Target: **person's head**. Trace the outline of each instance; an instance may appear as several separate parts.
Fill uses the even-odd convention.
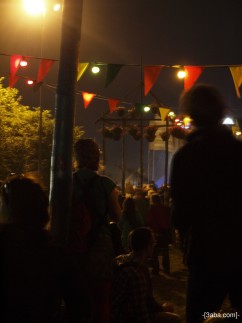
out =
[[[134,198],[137,199],[144,199],[145,197],[145,192],[141,189],[136,189],[134,193]]]
[[[153,205],[157,205],[161,204],[161,196],[160,198],[159,194],[152,194],[150,197],[150,204]]]
[[[139,227],[130,232],[129,237],[129,239],[130,249],[134,252],[139,254],[147,251],[150,253],[151,253],[153,249],[154,239],[154,235],[151,229],[147,227]]]
[[[20,224],[24,226],[31,226],[35,227],[44,228],[49,220],[49,215],[48,211],[49,205],[49,201],[47,195],[41,186],[33,180],[29,178],[24,177],[24,175],[16,175],[5,181],[2,186],[1,191],[1,212],[5,223],[13,223]]]
[[[93,141],[93,140],[89,138],[90,139],[80,139],[75,143],[74,148],[75,158],[77,165],[78,168],[82,168],[85,167],[95,171],[98,170],[99,166],[100,156],[100,152],[98,144]]]
[[[180,99],[180,108],[184,114],[189,115],[193,122],[196,127],[200,127],[215,126],[219,124],[224,117],[228,107],[224,99],[218,89],[210,85],[198,84],[183,92]]]
[[[122,205],[123,211],[127,211],[128,212],[133,211],[131,212],[135,211],[135,202],[133,198],[132,197],[129,197],[125,198]]]

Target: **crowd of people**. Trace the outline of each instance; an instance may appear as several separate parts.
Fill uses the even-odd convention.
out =
[[[221,120],[227,107],[217,89],[210,86],[198,85],[185,92],[181,100],[181,105],[192,118],[195,128],[189,136],[188,141],[174,157],[171,174],[171,200],[167,198],[167,190],[157,190],[153,184],[148,191],[137,189],[120,198],[113,180],[98,173],[100,154],[98,145],[91,139],[80,139],[74,145],[75,161],[75,170],[73,174],[73,196],[70,217],[68,244],[64,247],[57,245],[49,229],[50,218],[48,197],[43,187],[34,179],[22,174],[8,177],[1,185],[0,230],[0,323],[56,323],[61,322],[82,323],[182,323],[181,318],[174,312],[173,305],[168,301],[161,304],[154,299],[151,275],[159,275],[161,270],[169,275],[170,267],[169,247],[174,241],[174,228],[178,231],[181,239],[185,262],[188,269],[188,280],[186,314],[187,323],[213,322],[211,317],[206,320],[210,313],[219,313],[224,299],[228,295],[236,317],[236,322],[240,322],[242,306],[242,283],[241,279],[242,265],[242,206],[241,202],[242,190],[242,144],[233,137],[230,131],[221,125]]]
[[[0,249],[1,258],[0,277],[1,282],[0,297],[0,321],[8,323],[27,322],[31,323],[50,322],[90,322],[94,323],[123,322],[181,322],[178,316],[173,313],[172,305],[156,303],[152,293],[152,288],[148,270],[148,263],[151,259],[154,272],[159,273],[159,251],[155,245],[159,244],[159,248],[165,248],[157,238],[162,234],[160,228],[167,231],[170,227],[169,210],[162,204],[160,196],[156,193],[149,199],[141,191],[137,191],[134,197],[129,196],[120,201],[115,184],[110,178],[97,174],[100,155],[98,146],[92,139],[80,139],[74,144],[76,169],[73,174],[73,196],[69,230],[68,246],[64,249],[55,243],[55,238],[47,228],[50,219],[48,198],[44,189],[36,180],[24,175],[12,175],[3,182],[1,190],[1,216]],[[121,291],[119,287],[120,277],[128,271],[125,284]],[[128,269],[115,257],[121,257],[127,256]],[[114,247],[114,240],[118,242],[120,237],[120,245],[118,251]],[[166,255],[166,270],[169,271],[169,257]],[[111,223],[115,223],[115,232],[111,227]]]

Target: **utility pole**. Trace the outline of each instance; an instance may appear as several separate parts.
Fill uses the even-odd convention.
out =
[[[70,210],[71,205],[72,187],[72,156],[73,136],[75,101],[75,91],[77,79],[77,75],[81,29],[83,0],[64,0],[62,27],[62,34],[60,52],[60,60],[57,89],[56,92],[55,117],[55,122],[52,153],[51,170],[50,196],[51,216],[51,230],[60,245],[65,246],[67,241]]]

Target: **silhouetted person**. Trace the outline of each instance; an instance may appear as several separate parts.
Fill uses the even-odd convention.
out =
[[[187,297],[187,323],[193,323],[202,322],[202,313],[218,311],[227,294],[230,299],[232,307],[242,310],[242,191],[242,142],[235,139],[231,131],[225,126],[221,124],[227,110],[227,105],[218,90],[212,86],[200,84],[193,87],[182,95],[180,103],[183,112],[191,117],[195,129],[189,134],[186,144],[175,154],[171,174],[171,194],[173,201],[173,224],[180,232],[186,241],[186,247],[187,263],[189,271]]]
[[[69,295],[74,297],[68,300],[68,311],[73,313],[73,322],[91,322],[106,323],[109,319],[109,296],[111,276],[111,261],[114,256],[114,252],[111,233],[109,226],[110,221],[117,222],[121,215],[121,211],[116,190],[116,184],[108,177],[96,174],[99,168],[100,154],[99,146],[91,139],[81,139],[76,142],[74,147],[76,167],[73,179],[74,184],[73,189],[73,193],[78,195],[80,189],[80,199],[84,200],[92,215],[89,228],[76,227],[77,219],[74,221],[72,217],[70,223],[70,243],[69,247],[72,255],[76,262],[76,272],[73,276],[72,284]],[[83,249],[83,245],[78,249],[78,241],[85,240],[87,242]],[[84,215],[80,213],[80,218]]]
[[[153,194],[150,198],[151,202],[150,209],[146,221],[146,225],[148,225],[154,233],[156,243],[154,247],[152,258],[153,274],[159,274],[160,268],[159,259],[159,255],[162,255],[162,266],[165,273],[170,273],[170,263],[169,250],[169,246],[172,242],[171,230],[170,221],[170,209],[165,205],[161,202],[161,197],[157,194]]]
[[[145,224],[146,217],[149,210],[149,199],[145,197],[146,192],[142,189],[137,189],[134,194],[134,198],[135,204],[136,209],[140,217],[140,219],[143,225]]]
[[[127,254],[119,256],[115,259],[111,297],[112,307],[111,323],[181,323],[180,318],[175,314],[169,313],[173,311],[173,305],[166,303],[160,304],[154,299],[151,279],[146,264],[147,259],[152,255],[154,243],[155,242],[153,233],[148,227],[139,227],[132,231],[129,236],[130,242],[131,252]]]
[[[121,238],[123,249],[128,252],[129,250],[129,243],[128,239],[129,233],[137,227],[142,226],[143,223],[141,222],[140,217],[136,209],[134,199],[131,197],[127,197],[124,201],[122,207],[122,215],[118,223],[118,227],[120,228],[121,232]]]
[[[48,198],[41,186],[30,179],[22,175],[12,177],[4,182],[1,191],[1,216],[0,239],[0,257],[1,261],[0,270],[0,323],[49,323],[55,320],[63,293],[63,289],[65,265],[65,258],[62,252],[55,246],[51,237],[45,227],[49,220],[48,207]]]

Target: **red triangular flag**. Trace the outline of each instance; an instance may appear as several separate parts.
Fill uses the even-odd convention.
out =
[[[12,88],[18,79],[18,77],[16,75],[18,69],[20,65],[20,63],[22,59],[22,55],[15,54],[17,55],[11,55],[10,62],[10,69],[9,84],[10,88],[11,86]]]
[[[193,85],[196,81],[202,72],[203,70],[203,68],[199,66],[184,66],[184,67],[186,74],[184,81],[184,89],[187,90],[193,86]]]
[[[113,99],[109,98],[108,100],[110,112],[111,114],[113,112],[120,101],[121,100]]]
[[[84,101],[84,108],[86,109],[91,102],[92,100],[96,95],[96,94],[86,92],[82,92],[82,96]]]
[[[153,86],[158,77],[161,70],[162,66],[144,66],[144,95],[146,96]]]
[[[52,66],[54,62],[53,60],[46,59],[42,59],[39,66],[37,79],[37,83],[41,82],[47,74]]]

